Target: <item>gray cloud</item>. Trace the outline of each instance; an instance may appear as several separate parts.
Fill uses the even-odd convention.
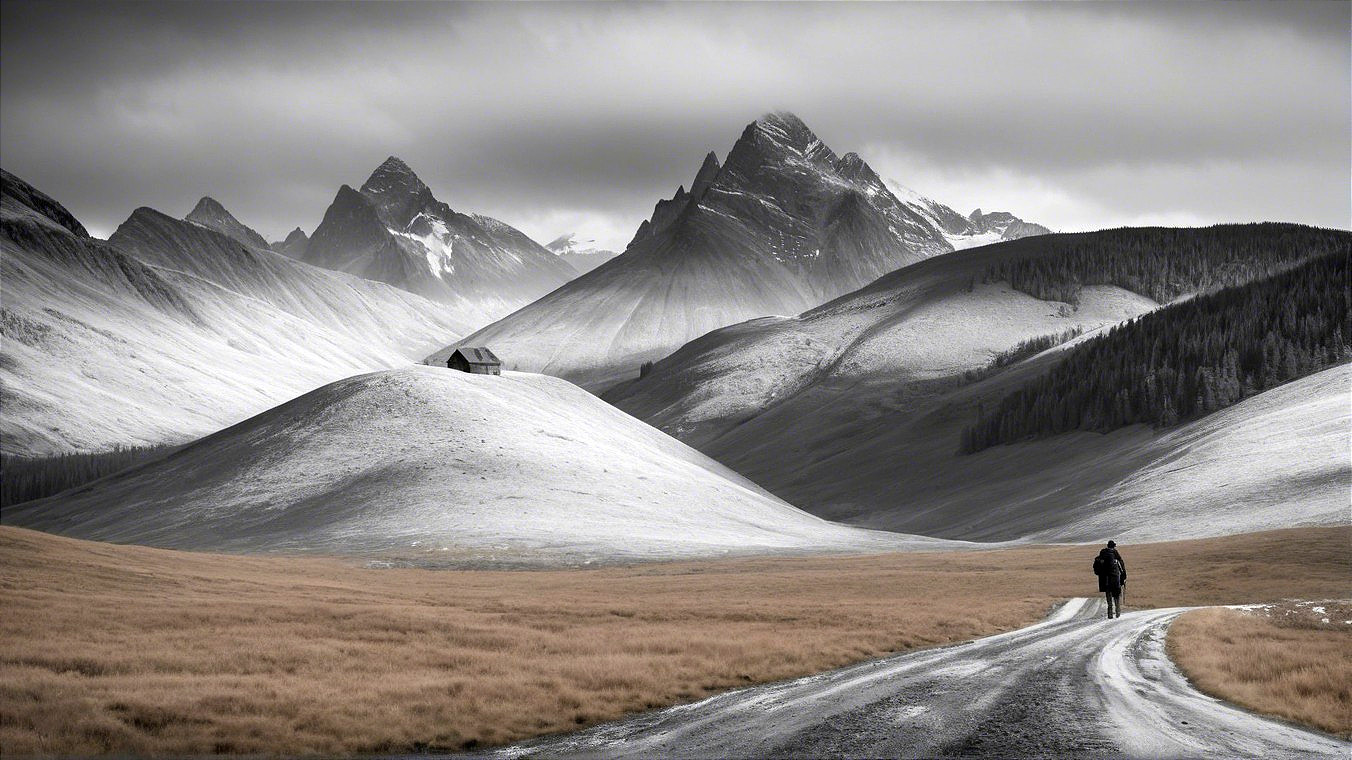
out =
[[[807,4],[699,5],[199,3],[195,4],[4,4],[0,30],[0,162],[63,201],[93,229],[107,233],[139,204],[181,215],[208,193],[272,239],[296,225],[312,229],[340,183],[357,184],[388,154],[401,155],[452,207],[497,215],[543,240],[578,226],[612,244],[623,241],[656,201],[690,179],[706,151],[724,154],[746,122],[771,109],[793,109],[839,152],[857,150],[882,173],[957,207],[1004,207],[1056,228],[1079,229],[1127,223],[1281,219],[1349,227],[1349,4]]]

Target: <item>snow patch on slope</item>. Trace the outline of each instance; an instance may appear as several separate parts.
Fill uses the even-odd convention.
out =
[[[1340,525],[1352,522],[1349,500],[1352,495],[1352,407],[1352,365],[1344,364],[1264,392],[1167,434],[1154,445],[1151,461],[1089,503],[1080,518],[1055,531],[1055,537],[1112,535],[1137,542],[1209,536],[1303,526]]]

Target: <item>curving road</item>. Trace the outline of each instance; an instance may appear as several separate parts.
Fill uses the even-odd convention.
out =
[[[1193,690],[1163,652],[1167,625],[1187,608],[1133,611],[1107,621],[1102,601],[1077,598],[1037,625],[959,645],[894,656],[792,681],[753,687],[566,735],[547,737],[485,753],[480,757],[683,758],[776,757],[1029,757],[1352,757],[1351,743],[1250,714]]]

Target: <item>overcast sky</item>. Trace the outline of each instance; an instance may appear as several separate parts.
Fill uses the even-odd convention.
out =
[[[496,215],[542,242],[572,230],[621,247],[657,200],[692,179],[706,151],[724,157],[745,124],[770,109],[795,111],[837,153],[857,151],[882,175],[959,209],[1002,209],[1062,231],[1148,223],[1284,220],[1347,228],[1350,222],[1350,4],[826,4],[822,5],[382,4],[4,4],[0,27],[0,163],[68,206],[95,234],[107,235],[139,205],[182,217],[207,193],[271,240],[296,226],[312,232],[341,183],[357,186],[390,153],[402,157],[453,209]]]

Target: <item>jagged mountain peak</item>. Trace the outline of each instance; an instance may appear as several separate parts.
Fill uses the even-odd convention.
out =
[[[780,111],[764,115],[752,124],[757,134],[773,141],[793,147],[805,152],[809,150],[815,145],[820,145],[822,140],[800,119],[790,112]]]
[[[380,193],[393,189],[417,192],[427,187],[412,169],[402,160],[394,156],[390,156],[375,169],[360,189],[365,193]]]
[[[383,282],[444,303],[465,305],[495,316],[506,313],[575,277],[576,271],[513,226],[487,216],[457,212],[439,200],[403,160],[391,155],[373,172],[359,190],[343,185],[307,244],[300,246],[304,261]]]
[[[885,189],[886,185],[875,171],[855,152],[849,152],[840,158],[835,165],[836,171],[843,177],[864,188]]]
[[[283,240],[272,243],[269,247],[274,251],[296,259],[303,259],[305,251],[308,247],[309,237],[300,227],[296,227]]]
[[[1050,229],[1042,225],[1025,221],[1009,212],[1001,211],[984,212],[979,208],[972,212],[969,218],[973,226],[978,233],[985,233],[996,234],[1005,240],[1050,233]]]
[[[348,206],[357,204],[366,205],[370,204],[361,193],[348,184],[342,184],[336,193],[332,205]]]
[[[195,216],[206,214],[219,214],[230,215],[220,202],[209,196],[203,196],[197,203],[191,212],[186,217],[190,219]]]
[[[838,157],[803,122],[791,113],[776,111],[748,124],[728,155],[723,168],[744,176],[751,176],[770,166],[807,163],[822,169],[832,169]]]
[[[752,123],[763,128],[779,130],[792,133],[804,133],[811,135],[811,131],[797,115],[791,112],[782,110],[765,113]]]
[[[410,178],[420,182],[416,174],[408,164],[398,157],[391,155],[384,160],[373,172],[370,178],[368,178],[368,183],[373,179],[381,176],[388,177],[401,177]]]
[[[245,245],[266,250],[271,248],[260,234],[241,222],[234,216],[219,202],[209,196],[203,196],[189,214],[184,217],[185,221],[191,222],[223,234]]]
[[[429,188],[405,162],[395,156],[391,156],[374,170],[360,189],[361,194],[374,202],[380,215],[393,226],[403,227],[427,204],[436,201]]]
[[[716,155],[711,151],[706,156],[696,176],[691,188],[691,194],[697,202],[708,188],[715,180],[721,168]]]
[[[163,219],[173,219],[166,214],[148,206],[141,206],[136,208],[120,226],[135,224],[146,222],[157,222]]]

